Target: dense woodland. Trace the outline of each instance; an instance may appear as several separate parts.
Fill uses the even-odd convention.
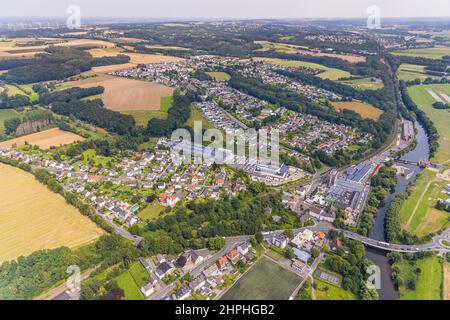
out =
[[[51,46],[45,50],[45,53],[38,54],[32,59],[12,59],[7,62],[0,63],[0,70],[9,70],[0,76],[0,80],[10,83],[24,84],[55,80],[62,80],[75,75],[89,70],[93,67],[114,64],[120,64],[129,62],[129,56],[121,55],[114,57],[109,57],[93,58],[89,53],[76,48]]]

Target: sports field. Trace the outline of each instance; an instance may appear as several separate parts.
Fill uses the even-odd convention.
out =
[[[84,140],[84,138],[73,133],[61,130],[57,128],[53,128],[48,130],[24,136],[6,141],[0,143],[0,147],[7,148],[15,147],[19,147],[27,143],[31,145],[36,145],[43,150],[48,149],[51,147],[56,147],[73,143],[79,141]]]
[[[295,274],[285,269],[265,258],[263,258],[253,266],[252,269],[236,282],[234,286],[226,292],[222,298],[222,300],[288,300],[290,296],[301,282],[301,278]]]
[[[435,208],[438,199],[443,197],[442,191],[444,186],[450,182],[448,181],[437,179],[437,173],[428,169],[423,171],[414,184],[412,188],[411,194],[401,207],[400,212],[400,220],[403,229],[411,233],[420,237],[436,232],[450,225],[448,218],[448,213],[439,210]]]
[[[399,291],[401,300],[441,300],[441,289],[443,278],[443,267],[437,256],[434,256],[423,259],[417,261],[417,265],[421,270],[420,274],[417,275],[407,260],[398,264],[400,267],[400,273],[404,282],[404,284],[400,286]],[[417,277],[415,290],[408,290],[405,286],[408,280],[413,278]]]
[[[0,109],[0,133],[3,133],[5,128],[4,127],[4,122],[5,120],[15,118],[20,117],[20,115],[16,110],[12,109]]]
[[[342,110],[345,109],[354,111],[361,115],[363,118],[367,118],[375,120],[378,120],[379,118],[383,113],[383,111],[369,104],[363,102],[357,101],[353,101],[349,102],[332,102],[333,107],[338,110]]]
[[[408,92],[410,96],[420,109],[423,110],[434,124],[438,131],[439,135],[439,148],[432,160],[441,163],[450,160],[450,112],[447,110],[441,110],[433,108],[432,104],[437,101],[430,93],[433,92],[440,97],[443,101],[446,101],[446,97],[450,97],[450,84],[434,84],[430,85],[421,85],[408,87]]]
[[[332,68],[327,67],[323,65],[303,61],[291,60],[287,60],[271,58],[255,58],[256,61],[262,61],[273,64],[278,65],[293,67],[307,67],[325,71],[317,75],[319,77],[325,79],[333,80],[337,80],[341,78],[347,78],[351,76],[349,72],[338,69]]]
[[[444,56],[446,55],[450,55],[450,47],[444,46],[434,46],[436,47],[428,48],[419,48],[415,49],[401,50],[393,51],[392,53],[393,55],[404,56],[419,57],[433,59],[440,59]]]
[[[67,204],[61,196],[51,192],[48,188],[37,181],[31,174],[16,168],[0,164],[0,191],[2,202],[0,208],[0,262],[15,259],[21,256],[25,256],[42,249],[50,249],[65,246],[73,248],[83,245],[100,237],[104,232],[86,217],[80,214],[77,209]]]
[[[75,87],[79,87],[86,88],[98,86],[104,87],[105,91],[103,95],[103,101],[106,108],[116,111],[149,110],[159,111],[161,107],[161,98],[173,95],[173,89],[159,84],[143,81],[105,75],[97,75],[99,76],[66,83],[60,88]]]

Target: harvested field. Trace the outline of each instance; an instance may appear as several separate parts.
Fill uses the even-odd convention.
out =
[[[86,217],[82,215],[73,207],[67,204],[61,196],[50,191],[30,174],[19,169],[5,165],[0,164],[0,193],[2,197],[2,205],[0,209],[0,262],[16,259],[20,256],[26,256],[38,250],[55,248],[63,246],[74,248],[94,240],[101,236],[104,232]]]
[[[84,140],[84,138],[73,133],[54,128],[44,131],[9,140],[4,142],[0,142],[0,148],[5,148],[18,147],[26,144],[26,142],[32,145],[36,145],[40,148],[45,150],[51,147],[58,147],[58,146],[70,144],[74,142]]]
[[[356,101],[352,101],[350,102],[332,102],[333,108],[334,106],[337,110],[341,110],[345,109],[354,111],[361,115],[362,117],[371,119],[376,120],[380,119],[379,118],[383,113],[383,111],[369,104],[362,102]]]
[[[173,96],[173,89],[159,84],[148,82],[117,77],[114,77],[105,75],[78,81],[71,82],[64,84],[64,87],[79,87],[86,88],[98,86],[104,87],[105,91],[103,95],[103,100],[106,108],[116,111],[147,110],[155,110],[159,111],[161,107],[161,97]]]
[[[129,56],[131,60],[126,64],[112,65],[92,68],[93,71],[100,73],[108,73],[130,69],[134,68],[139,64],[146,64],[168,62],[175,62],[183,60],[183,59],[177,57],[161,55],[153,54],[148,54],[126,53],[122,53]],[[106,52],[107,56],[114,56],[121,53],[119,52],[116,54],[111,54],[111,51],[105,51],[107,50],[99,51],[98,50],[93,52],[98,56],[100,56],[101,52]]]

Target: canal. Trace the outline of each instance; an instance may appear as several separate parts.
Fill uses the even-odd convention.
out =
[[[391,202],[397,194],[405,192],[409,184],[415,181],[417,174],[421,172],[421,170],[418,166],[406,165],[401,165],[412,170],[415,173],[408,179],[402,176],[399,176],[396,188],[394,193],[389,194],[385,200],[385,204],[378,212],[376,217],[374,226],[369,234],[370,237],[381,241],[386,241],[385,230],[385,219],[387,211]],[[366,254],[367,258],[375,263],[381,269],[381,289],[378,291],[379,293],[380,300],[395,300],[399,298],[399,295],[391,278],[391,268],[385,252],[370,248],[366,248]],[[427,136],[423,127],[416,121],[415,126],[417,133],[416,137],[417,143],[416,147],[411,151],[402,156],[400,160],[418,161],[426,159],[429,159],[429,145]]]

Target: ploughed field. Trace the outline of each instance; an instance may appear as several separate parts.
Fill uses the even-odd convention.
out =
[[[64,131],[57,128],[51,129],[36,133],[5,141],[0,143],[0,148],[4,148],[19,147],[24,145],[27,143],[31,145],[36,145],[43,150],[48,149],[51,147],[59,147],[59,146],[71,144],[71,143],[84,140],[84,138],[71,132]]]
[[[1,201],[0,214],[0,262],[16,259],[21,256],[26,256],[38,250],[57,248],[63,246],[74,248],[99,238],[104,232],[86,217],[80,214],[77,209],[66,203],[63,197],[48,190],[46,186],[38,182],[31,174],[16,168],[2,164],[0,164],[0,197]]]

